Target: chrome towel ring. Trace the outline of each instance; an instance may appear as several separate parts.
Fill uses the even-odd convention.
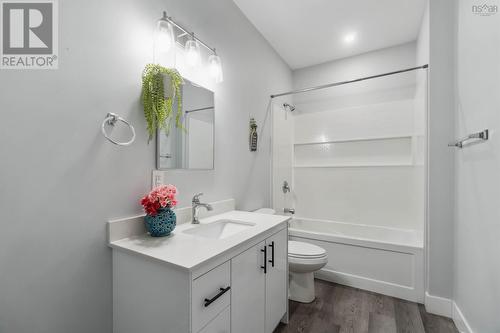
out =
[[[127,121],[121,117],[116,114],[112,113],[108,113],[102,123],[101,128],[103,134],[105,138],[111,142],[116,145],[125,146],[127,146],[131,144],[135,141],[136,136],[134,127]],[[132,136],[130,140],[126,142],[121,142],[114,140],[108,136],[110,135],[106,134],[105,125],[114,126],[118,121],[120,121],[126,124],[130,129],[132,133]]]
[[[475,143],[478,143],[483,142],[489,140],[489,131],[490,130],[486,129],[482,131],[470,134],[467,136],[454,142],[448,144],[449,147],[454,147],[463,148],[467,145],[469,145],[469,141],[472,140],[476,140]]]

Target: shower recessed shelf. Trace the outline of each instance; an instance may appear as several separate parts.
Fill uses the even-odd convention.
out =
[[[294,143],[295,146],[310,145],[328,144],[337,143],[343,143],[361,141],[387,140],[394,139],[407,139],[411,138],[416,135],[394,135],[390,136],[385,136],[367,137],[349,138],[320,141],[298,142]]]
[[[412,163],[408,162],[409,163],[376,163],[352,164],[348,163],[342,164],[341,163],[337,164],[321,165],[322,164],[310,165],[294,165],[294,168],[358,168],[381,167],[411,167],[416,166]]]
[[[391,166],[395,167],[404,166],[412,166],[416,161],[413,152],[414,140],[414,136],[386,136],[373,139],[369,139],[343,140],[337,143],[330,142],[321,144],[299,145],[295,145],[293,155],[294,163],[294,167],[299,168],[337,168],[360,167],[384,167]]]

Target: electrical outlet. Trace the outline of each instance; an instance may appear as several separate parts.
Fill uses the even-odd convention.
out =
[[[154,170],[153,169],[152,176],[152,188],[154,188],[156,187],[164,184],[164,174],[162,171]]]

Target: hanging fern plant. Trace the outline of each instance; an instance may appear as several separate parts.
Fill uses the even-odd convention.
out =
[[[163,67],[157,64],[147,64],[143,72],[142,79],[142,100],[150,141],[157,130],[165,130],[168,135],[172,120],[175,118],[175,123],[176,127],[182,128],[181,117],[182,119],[182,100],[181,87],[183,83],[182,77],[177,70]],[[169,76],[171,87],[164,87],[164,76]],[[174,98],[177,98],[177,110],[173,111]],[[171,96],[165,96],[165,90],[172,92]]]

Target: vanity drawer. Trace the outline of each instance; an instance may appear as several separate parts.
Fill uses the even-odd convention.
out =
[[[197,332],[230,305],[230,262],[226,262],[194,280],[192,284],[192,331]]]
[[[230,307],[227,307],[223,312],[219,314],[216,318],[202,329],[199,333],[230,333]]]

